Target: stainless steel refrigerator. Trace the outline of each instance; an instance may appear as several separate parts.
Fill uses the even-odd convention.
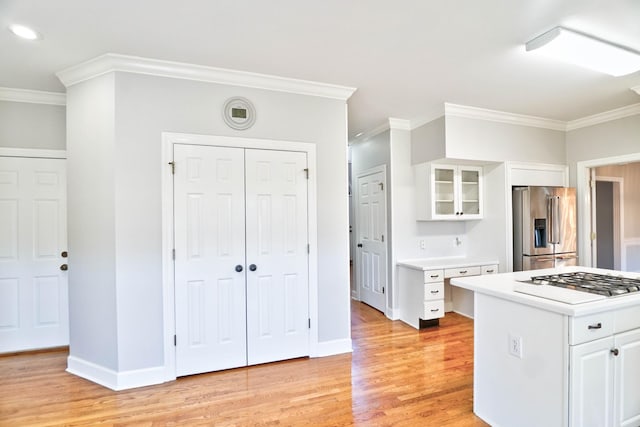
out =
[[[553,187],[513,187],[512,197],[513,207],[513,270],[518,271],[538,269],[572,265],[577,265],[576,244],[576,197],[575,188]]]

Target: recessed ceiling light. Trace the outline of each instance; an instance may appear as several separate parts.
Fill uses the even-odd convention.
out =
[[[42,39],[42,36],[36,31],[28,27],[21,25],[16,24],[9,26],[9,30],[15,35],[24,39],[31,40],[37,40]]]
[[[526,51],[534,50],[558,60],[615,76],[622,76],[640,70],[640,53],[631,50],[591,36],[561,27],[556,27],[526,43]]]

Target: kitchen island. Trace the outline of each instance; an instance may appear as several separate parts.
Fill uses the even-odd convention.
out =
[[[579,271],[635,278],[640,277],[639,273],[626,273],[583,267],[567,267],[560,269],[539,270],[484,276],[453,278],[451,284],[474,292],[474,413],[494,427],[527,426],[640,426],[640,292],[610,297],[568,289],[524,283],[532,276]]]

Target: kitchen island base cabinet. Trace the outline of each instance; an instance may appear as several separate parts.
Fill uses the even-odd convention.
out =
[[[640,330],[634,330],[571,347],[570,354],[571,377],[570,382],[571,392],[571,407],[570,426],[594,427],[607,426],[635,427],[640,426]]]
[[[476,292],[475,296],[474,339],[474,413],[492,426],[544,427],[566,426],[568,421],[568,369],[568,348],[566,344],[568,329],[566,316]],[[513,354],[512,339],[519,342],[520,356]]]
[[[575,317],[475,291],[474,346],[474,413],[493,426],[505,426],[636,427],[640,426],[640,307],[633,306],[612,311],[603,311]]]

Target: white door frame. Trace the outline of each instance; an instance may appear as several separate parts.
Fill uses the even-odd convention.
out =
[[[357,246],[360,226],[358,220],[360,211],[359,202],[359,189],[357,183],[360,178],[369,175],[382,172],[384,179],[384,184],[386,187],[383,192],[385,199],[385,206],[384,210],[385,218],[385,234],[387,237],[385,241],[386,252],[386,256],[385,260],[387,273],[385,291],[385,308],[384,313],[387,314],[389,303],[390,271],[396,270],[389,267],[389,239],[390,241],[388,226],[388,205],[387,188],[388,188],[386,172],[387,168],[385,163],[359,172],[355,177],[355,184],[352,188],[354,195],[353,204],[354,202],[354,230],[355,234],[356,254],[354,261],[357,300],[361,302],[360,282],[361,266],[362,260],[360,256],[361,252]]]
[[[621,177],[612,177],[595,175],[595,182],[612,182],[613,186],[613,218],[614,270],[618,265],[620,270],[624,271],[626,268],[626,256],[623,256],[624,222],[624,179]],[[598,238],[596,229],[592,247],[592,263],[597,265],[597,244]],[[598,200],[592,200],[593,208],[595,213],[595,204]],[[595,223],[595,217],[591,220]]]
[[[590,178],[590,169],[595,167],[606,166],[635,162],[640,162],[640,152],[636,153],[619,156],[577,162],[576,167],[576,177],[578,212],[578,247],[579,265],[586,266],[592,266],[591,247],[591,198],[589,182]]]
[[[308,189],[309,279],[309,315],[311,322],[309,341],[309,354],[311,358],[318,355],[318,285],[317,248],[317,200],[316,185],[317,181],[316,158],[316,144],[302,142],[259,139],[236,137],[162,132],[162,149],[160,170],[161,176],[162,225],[162,264],[163,310],[164,359],[165,381],[176,380],[176,367],[174,337],[175,333],[174,292],[175,287],[173,251],[174,247],[173,184],[172,168],[170,163],[173,159],[173,145],[178,144],[186,144],[272,150],[305,152],[307,154],[309,173]]]

